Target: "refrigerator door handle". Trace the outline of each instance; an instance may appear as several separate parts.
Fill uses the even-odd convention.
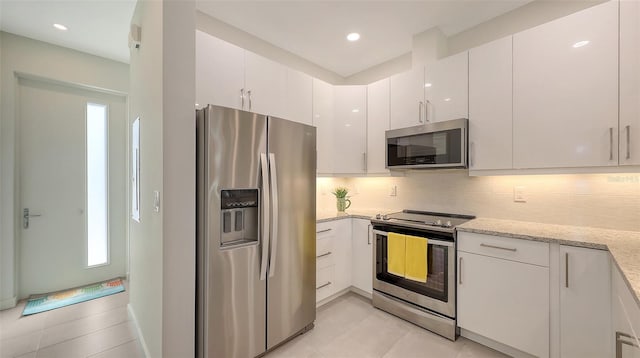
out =
[[[261,244],[262,246],[261,259],[260,280],[264,281],[266,279],[268,254],[269,250],[269,237],[270,211],[269,188],[269,177],[268,162],[266,153],[260,153],[262,188],[262,221]]]
[[[274,153],[269,153],[270,180],[271,188],[271,198],[273,210],[272,214],[273,220],[272,224],[273,232],[270,251],[269,277],[273,277],[275,272],[275,267],[277,255],[278,231],[279,210],[278,203],[278,192],[277,179],[276,162]]]

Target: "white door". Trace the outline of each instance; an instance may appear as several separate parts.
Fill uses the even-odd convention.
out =
[[[20,79],[18,92],[19,172],[19,198],[21,210],[28,208],[31,216],[27,227],[22,222],[19,243],[19,296],[23,298],[31,294],[44,293],[96,282],[124,275],[126,259],[126,170],[127,127],[125,98],[90,92],[69,86],[24,79]],[[87,103],[95,104],[95,108],[104,108],[108,119],[96,123],[108,124],[106,142],[101,161],[92,153],[87,160],[87,146],[95,146],[100,140],[85,142]],[[87,231],[105,232],[107,252],[96,256],[88,255]],[[87,167],[102,167],[102,175],[93,175],[88,182]],[[96,190],[87,207],[87,182],[90,190]],[[92,220],[88,225],[87,208],[96,215],[91,215]],[[89,268],[89,260],[101,263]]]
[[[286,89],[287,93],[286,98],[286,114],[285,119],[309,125],[312,125],[312,110],[313,104],[312,77],[304,73],[290,69],[286,69],[287,77]]]
[[[640,2],[631,0],[620,1],[620,79],[620,127],[619,164],[624,165],[640,165]]]
[[[347,174],[348,173],[366,173],[366,148],[367,90],[367,86],[334,86],[335,110],[333,133],[333,154],[332,158],[333,166],[333,173]]]
[[[386,146],[385,131],[389,129],[389,84],[390,80],[388,78],[372,83],[367,86],[367,173],[380,173],[387,174],[390,172],[385,168],[386,160]]]
[[[245,50],[245,86],[246,96],[244,109],[249,111],[282,118],[286,118],[286,100],[287,72],[285,67],[280,64],[251,52]]]
[[[317,129],[317,170],[318,174],[329,174],[333,173],[333,164],[332,160],[334,140],[333,136],[334,120],[334,96],[333,85],[314,78],[313,81],[313,124]]]
[[[618,2],[613,1],[601,4],[514,35],[513,40],[513,156],[514,168],[536,168],[618,166]]]
[[[426,122],[430,123],[462,118],[468,118],[468,52],[463,52],[427,65],[425,71],[425,82],[424,87],[426,111]]]
[[[415,126],[424,123],[424,113],[425,109],[424,98],[424,67],[419,67],[409,71],[391,76],[390,79],[390,128],[393,129]]]
[[[353,273],[352,281],[353,286],[369,294],[372,294],[373,268],[372,260],[372,239],[369,234],[370,222],[369,220],[359,219],[352,219],[352,243],[353,259],[352,257]]]

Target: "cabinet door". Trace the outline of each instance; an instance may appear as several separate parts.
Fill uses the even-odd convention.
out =
[[[619,161],[621,165],[640,165],[640,2],[631,0],[621,0],[620,5],[620,119],[620,146]]]
[[[426,121],[431,123],[454,119],[469,117],[468,108],[468,52],[463,52],[427,65],[425,71],[425,82],[424,86],[426,103]]]
[[[460,327],[493,340],[497,341],[538,357],[549,357],[549,268],[458,251],[458,275],[457,320]]]
[[[391,76],[390,79],[390,128],[393,129],[415,126],[424,122],[424,68],[420,67],[406,72]]]
[[[287,76],[285,67],[275,62],[251,52],[245,51],[245,90],[251,92],[247,92],[245,100],[245,110],[258,113],[284,118],[286,117],[286,82]]]
[[[611,297],[612,301],[612,310],[613,328],[612,337],[615,353],[615,357],[628,358],[633,358],[640,357],[640,307],[637,303],[617,267],[612,264],[612,293]],[[619,339],[620,344],[617,344],[616,339]],[[618,338],[617,333],[623,334]]]
[[[367,90],[367,86],[334,86],[335,109],[334,120],[334,130],[332,139],[333,143],[333,173],[339,174],[354,173],[366,173],[366,134],[367,102],[366,98]]]
[[[388,173],[385,167],[386,159],[386,149],[385,131],[389,129],[389,78],[367,85],[367,92],[367,173]]]
[[[336,293],[348,288],[351,286],[352,278],[352,258],[351,231],[351,220],[348,219],[336,220],[334,225],[335,231],[335,236],[333,246],[335,249],[334,255],[335,269],[334,279],[335,281],[335,285],[334,289]]]
[[[357,288],[367,293],[372,294],[373,269],[372,262],[372,243],[370,235],[370,221],[362,219],[352,219],[352,238],[353,260],[353,270],[352,285]]]
[[[244,50],[201,31],[196,31],[196,103],[201,107],[212,104],[238,109],[242,109],[242,103],[241,90],[244,86]]]
[[[313,125],[317,127],[317,172],[320,174],[331,174],[333,171],[333,144],[334,110],[334,100],[333,85],[314,78],[313,81]]]
[[[504,38],[470,50],[469,55],[469,166],[471,170],[485,170],[508,169],[512,168],[512,36]]]
[[[561,357],[565,358],[596,357],[611,357],[611,287],[610,254],[606,251],[560,245],[560,252],[561,266],[560,273],[560,335]]]
[[[287,69],[286,98],[286,119],[297,122],[310,125],[312,124],[312,77],[304,73],[290,69]]]
[[[514,35],[513,45],[514,89],[514,168],[520,168],[614,166],[618,163],[618,2],[610,1]]]

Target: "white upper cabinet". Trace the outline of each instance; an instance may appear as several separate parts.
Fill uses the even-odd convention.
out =
[[[244,86],[244,56],[245,50],[201,31],[196,31],[196,103],[201,107],[211,104],[238,109],[242,109],[242,102],[241,91]]]
[[[332,85],[323,81],[317,79],[313,79],[313,125],[317,127],[317,172],[320,174],[329,174],[333,173],[333,143],[334,109],[334,93]]]
[[[437,122],[454,119],[463,118],[468,118],[468,52],[463,52],[443,59],[427,65],[425,71],[425,78],[424,85],[426,109],[426,122]]]
[[[640,165],[640,2],[635,0],[621,0],[620,5],[620,129],[619,164],[624,165]]]
[[[524,168],[614,166],[618,163],[618,4],[613,0],[514,35],[513,46],[513,116],[514,168]]]
[[[287,69],[286,96],[286,114],[284,118],[297,122],[305,124],[312,125],[312,86],[312,77],[304,73],[290,69]]]
[[[367,173],[389,173],[385,168],[385,148],[386,144],[385,135],[385,131],[389,129],[389,84],[390,80],[387,78],[368,85],[367,92]]]
[[[258,113],[284,118],[286,117],[286,93],[287,75],[285,67],[275,62],[248,51],[245,51],[245,110]]]
[[[333,135],[329,140],[333,148],[332,165],[334,174],[366,173],[366,152],[367,148],[366,137],[367,115],[367,86],[334,86],[335,109],[334,116]]]
[[[611,307],[611,281],[610,254],[606,251],[560,245],[560,252],[560,346],[560,356],[564,358],[599,357],[613,357]]]
[[[487,170],[512,169],[512,36],[504,38],[469,50],[469,164],[470,170]]]
[[[415,126],[424,123],[425,110],[424,95],[424,69],[423,67],[401,73],[390,77],[390,128],[393,129]]]

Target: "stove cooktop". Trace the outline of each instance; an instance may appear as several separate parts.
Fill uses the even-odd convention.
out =
[[[420,211],[410,210],[402,210],[404,211],[387,214],[378,214],[370,220],[373,223],[384,224],[397,226],[401,226],[420,229],[454,233],[455,227],[475,218],[475,216]]]

